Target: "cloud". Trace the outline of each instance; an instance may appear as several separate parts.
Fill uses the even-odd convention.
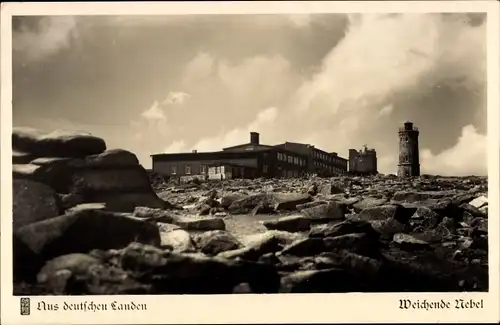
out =
[[[421,146],[436,153],[430,154],[424,150],[421,157],[422,170],[427,170],[456,173],[481,172],[479,165],[485,164],[485,160],[477,160],[475,168],[465,165],[448,166],[453,160],[448,161],[451,152],[458,155],[464,142],[470,137],[482,142],[485,138],[476,128],[472,134],[468,126],[463,129],[470,133],[462,134],[456,148],[452,142],[446,144],[441,136],[437,142],[434,137],[441,132],[444,122],[449,129],[446,133],[453,136],[453,130],[460,131],[466,124],[458,124],[465,121],[472,125],[473,113],[484,109],[485,67],[485,27],[476,21],[474,26],[464,22],[463,15],[402,14],[398,15],[352,15],[344,38],[324,57],[318,70],[309,76],[295,72],[286,57],[279,55],[260,55],[233,62],[216,58],[205,52],[198,54],[190,63],[186,71],[192,92],[200,92],[206,106],[227,104],[222,112],[228,123],[220,122],[221,131],[212,136],[200,135],[192,149],[202,150],[218,150],[222,147],[248,142],[248,132],[260,129],[266,143],[278,143],[284,141],[298,141],[313,144],[320,148],[346,156],[349,148],[359,148],[364,144],[376,148],[379,159],[379,172],[395,173],[397,168],[398,146],[397,130],[402,121],[413,120],[421,130]],[[281,110],[271,109],[256,113],[254,107],[281,106]],[[469,112],[459,123],[448,116],[456,116]],[[231,124],[249,120],[253,116],[253,122],[227,128]],[[457,98],[459,103],[443,103],[443,98]],[[439,150],[434,149],[439,141],[441,146]],[[211,113],[217,115],[216,107]],[[219,95],[211,97],[217,90]]]
[[[462,127],[449,120],[450,114],[457,116],[461,112],[473,112],[483,109],[482,100],[474,99],[484,97],[485,79],[485,25],[472,26],[464,23],[461,16],[404,14],[400,15],[355,15],[350,17],[350,25],[343,40],[327,54],[323,60],[320,71],[303,83],[293,97],[290,117],[286,122],[290,128],[296,130],[296,134],[322,146],[335,146],[335,151],[345,152],[352,147],[356,148],[367,141],[383,143],[381,147],[376,148],[383,161],[392,162],[387,156],[397,157],[397,132],[388,133],[390,128],[397,130],[399,120],[414,118],[416,123],[420,123],[422,132],[437,131],[443,125],[437,125],[431,130],[426,128],[428,121],[446,119],[451,133],[454,127]],[[449,98],[466,98],[462,102],[463,107],[442,104],[440,90]],[[396,164],[389,165],[382,163],[380,167],[382,172],[395,172]],[[307,130],[307,134],[300,134],[300,130]]]
[[[290,63],[283,57],[279,55],[269,56],[260,55],[249,58],[243,60],[236,65],[224,60],[219,61],[217,67],[217,74],[224,86],[236,97],[247,96],[258,96],[258,98],[265,99],[278,97],[288,90],[287,86],[292,78],[290,68]]]
[[[380,110],[379,115],[379,117],[381,117],[385,116],[390,115],[394,108],[395,107],[391,104],[385,106]]]
[[[186,145],[184,141],[182,140],[178,140],[180,141],[175,141],[165,148],[164,151],[166,153],[177,153],[182,152],[186,149]]]
[[[167,105],[175,105],[173,104],[181,105],[191,97],[191,95],[187,93],[183,92],[170,92],[167,97],[162,103],[162,104]]]
[[[205,79],[212,73],[215,61],[211,54],[206,52],[200,52],[188,63],[185,69],[183,76],[182,83],[186,85],[190,85]]]
[[[249,142],[249,132],[264,132],[272,127],[273,123],[275,122],[279,112],[276,107],[270,107],[261,111],[256,115],[254,120],[246,126],[242,128],[234,128],[228,131],[220,131],[217,135],[201,139],[191,146],[186,145],[185,141],[179,140],[174,141],[166,148],[171,152],[178,152],[196,150],[200,152],[213,151],[218,151],[225,147],[236,145]]]
[[[156,101],[154,101],[154,102],[150,108],[141,113],[141,116],[148,120],[153,120],[151,121],[158,120],[166,120],[167,118],[164,111],[161,109],[160,104]]]
[[[27,23],[24,21],[13,19],[13,34],[12,41],[13,51],[17,54],[28,60],[37,60],[42,59],[56,53],[60,50],[69,47],[72,39],[76,37],[77,29],[77,18],[74,16],[45,16],[41,17],[30,17]]]
[[[455,146],[444,151],[434,156],[431,151],[427,149],[423,149],[420,154],[421,166],[421,174],[438,174],[444,176],[457,176],[480,175],[487,175],[487,135],[479,134],[473,125],[467,125],[462,129],[462,133]]]
[[[425,87],[447,76],[442,74],[432,73],[439,63],[446,63],[447,67],[455,58],[447,58],[442,54],[453,54],[451,50],[463,40],[449,32],[449,26],[443,24],[439,16],[406,14],[393,17],[374,15],[352,16],[349,31],[343,40],[324,58],[322,71],[313,77],[311,82],[304,84],[300,94],[301,100],[297,109],[302,110],[317,110],[323,108],[316,105],[315,100],[322,97],[330,102],[329,112],[341,112],[364,109],[363,105],[358,105],[363,98],[371,106],[389,99],[390,95],[411,90],[425,91]],[[419,81],[431,74],[435,80],[428,80],[426,84],[419,84]],[[438,69],[449,75],[453,74],[453,70]],[[450,49],[444,48],[440,44],[444,42],[448,45],[452,45]],[[448,38],[443,37],[443,33],[450,34]],[[457,41],[456,45],[451,41]],[[457,55],[452,55],[457,59]]]

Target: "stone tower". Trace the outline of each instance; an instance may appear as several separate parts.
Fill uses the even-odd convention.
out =
[[[418,139],[419,133],[418,128],[414,127],[412,122],[406,122],[403,127],[400,128],[398,133],[399,135],[399,160],[398,169],[397,173],[398,177],[403,177],[420,176],[419,151],[419,146]]]

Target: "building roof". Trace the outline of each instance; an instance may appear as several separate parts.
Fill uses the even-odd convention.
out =
[[[317,148],[313,145],[295,142],[288,142],[288,141],[281,144],[275,145],[277,147],[282,147],[286,148],[287,145],[289,145],[297,147],[301,147],[301,150],[307,150],[308,148],[312,148],[313,150],[321,152],[325,154],[331,155],[341,159],[347,160],[347,159],[340,156],[339,156],[337,152],[332,152],[330,153],[321,149]]]
[[[223,159],[246,158],[250,157],[254,157],[256,153],[263,152],[261,151],[255,151],[226,151],[204,152],[198,152],[176,153],[165,153],[155,154],[149,155],[153,158],[161,158],[167,160],[202,160]]]
[[[249,146],[253,148],[252,150],[255,151],[261,151],[270,150],[274,148],[273,146],[258,144],[247,143],[243,144],[233,146],[227,147],[226,147],[221,150],[225,151],[232,150],[242,148],[249,147]]]

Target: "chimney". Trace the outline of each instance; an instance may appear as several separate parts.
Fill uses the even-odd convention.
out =
[[[250,143],[255,145],[259,145],[259,133],[255,132],[250,132]]]
[[[197,151],[198,150],[194,149],[193,148],[192,153],[197,153]]]

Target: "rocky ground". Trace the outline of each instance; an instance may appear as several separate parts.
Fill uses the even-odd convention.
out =
[[[193,181],[186,184],[170,183],[142,169],[134,154],[123,150],[107,150],[104,140],[82,133],[55,132],[50,135],[27,129],[13,129],[14,216],[14,294],[173,294],[353,292],[488,291],[488,218],[487,177],[452,178],[425,176],[409,179],[399,179],[394,176],[237,180],[204,183]]]

